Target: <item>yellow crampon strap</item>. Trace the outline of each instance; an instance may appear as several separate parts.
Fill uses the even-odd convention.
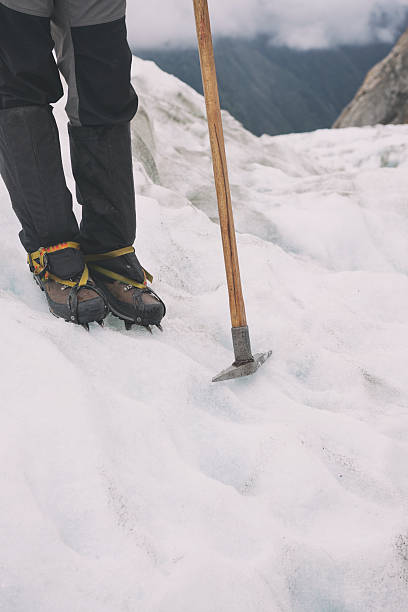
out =
[[[118,257],[135,252],[133,245],[105,253],[85,256],[85,260],[90,268],[108,277],[134,287],[142,289],[146,288],[147,284],[147,281],[152,282],[154,277],[143,268],[144,276],[144,283],[139,283],[129,278],[116,273],[96,264],[95,262],[100,262]]]
[[[89,277],[88,267],[85,265],[84,270],[78,283],[70,280],[62,279],[47,271],[46,254],[56,252],[67,248],[80,249],[79,243],[75,242],[66,242],[48,247],[41,247],[39,250],[28,255],[28,263],[33,269],[33,273],[36,275],[43,275],[45,279],[50,278],[56,282],[70,287],[83,286],[87,284]]]

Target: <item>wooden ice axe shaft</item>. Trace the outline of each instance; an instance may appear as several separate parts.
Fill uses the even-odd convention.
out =
[[[213,379],[215,382],[251,375],[271,356],[271,351],[252,355],[250,339],[247,323],[241,281],[229,181],[222,122],[211,30],[207,0],[193,0],[195,15],[202,76],[206,106],[216,188],[226,274],[227,278],[235,360],[233,364]]]
[[[202,76],[206,105],[215,180],[226,273],[227,278],[232,326],[234,328],[247,326],[244,301],[243,297],[234,224],[224,139],[217,80],[207,0],[193,0],[195,13]]]

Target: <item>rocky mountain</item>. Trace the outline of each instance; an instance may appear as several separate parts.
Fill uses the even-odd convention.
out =
[[[220,38],[215,41],[215,49],[222,107],[232,113],[248,130],[257,135],[267,133],[272,135],[295,132],[301,132],[330,127],[357,90],[369,69],[388,54],[393,45],[378,42],[363,46],[352,46],[304,51],[271,45],[265,36],[253,40]],[[194,48],[178,49],[134,49],[135,54],[145,59],[153,60],[165,71],[177,76],[202,94],[202,89],[198,53]]]
[[[346,107],[333,126],[339,128],[343,127],[360,126],[391,123],[395,124],[408,123],[408,29],[402,36],[386,58],[369,71],[362,85],[353,99]]]

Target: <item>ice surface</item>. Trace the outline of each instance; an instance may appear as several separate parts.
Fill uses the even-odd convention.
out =
[[[236,212],[242,272],[254,351],[274,349],[274,355],[253,378],[214,385],[209,380],[232,361],[227,298],[211,169],[203,102],[199,95],[149,62],[134,61],[135,84],[141,99],[141,111],[135,124],[135,178],[139,194],[137,251],[144,265],[155,274],[154,288],[166,299],[168,310],[164,334],[151,337],[141,330],[127,331],[113,318],[103,330],[94,326],[90,333],[49,316],[46,304],[27,271],[5,187],[0,186],[1,218],[0,335],[1,344],[0,511],[0,611],[5,612],[400,612],[408,610],[408,348],[408,125],[332,131],[272,138],[252,136],[225,113],[226,140]],[[57,107],[66,162],[67,154],[63,107]]]

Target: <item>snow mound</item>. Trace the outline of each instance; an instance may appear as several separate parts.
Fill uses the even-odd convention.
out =
[[[148,62],[134,59],[134,78],[142,106],[134,125],[135,179],[138,190],[138,253],[144,265],[155,274],[154,287],[169,305],[164,333],[126,332],[116,319],[109,319],[104,330],[94,326],[90,334],[50,316],[42,296],[28,274],[5,187],[0,186],[1,218],[0,338],[2,343],[0,455],[0,610],[6,612],[251,612],[406,611],[408,591],[408,380],[405,372],[408,361],[408,126],[327,131],[274,138],[252,136],[225,112],[224,117],[243,279],[254,350],[274,349],[273,358],[252,378],[215,385],[209,380],[232,360],[227,299],[213,185],[203,99],[188,87]],[[65,163],[68,150],[61,105],[55,111],[61,126]]]

